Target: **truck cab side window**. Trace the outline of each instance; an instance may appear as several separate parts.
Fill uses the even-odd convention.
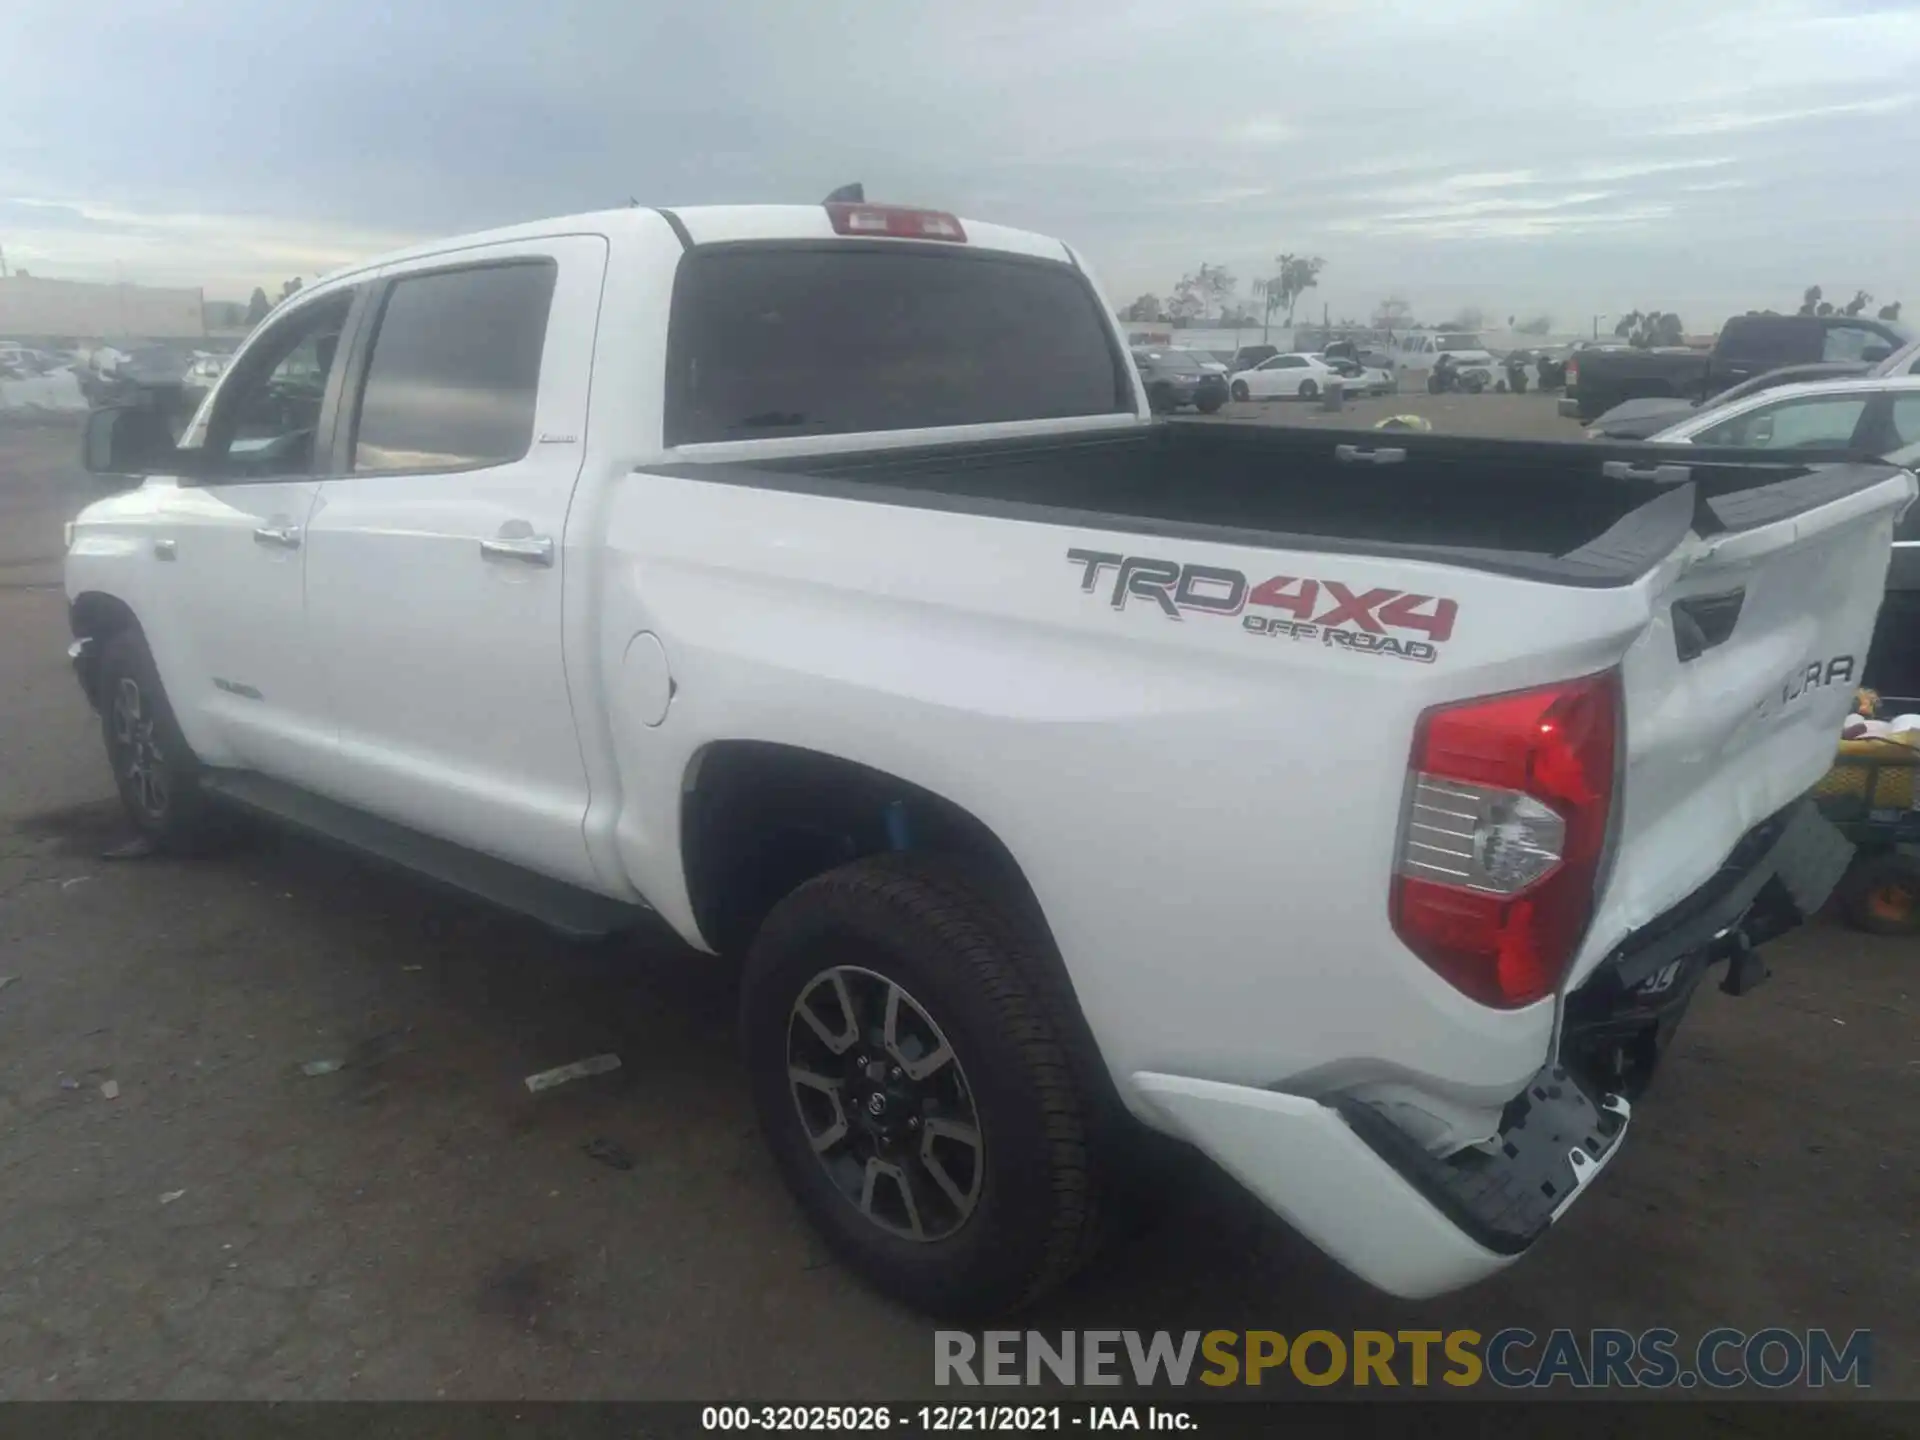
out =
[[[330,377],[339,359],[339,342],[352,302],[351,291],[308,303],[277,321],[245,355],[209,415],[203,452],[207,479],[238,481],[308,475],[313,472],[321,411]]]
[[[427,274],[399,280],[390,290],[378,321],[360,401],[350,467],[355,473],[469,469],[508,463],[524,458],[531,446],[540,371],[556,271],[552,261],[530,261]]]

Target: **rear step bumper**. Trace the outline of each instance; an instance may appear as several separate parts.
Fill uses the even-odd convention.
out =
[[[1472,1151],[1474,1165],[1434,1159],[1371,1109],[1235,1085],[1148,1073],[1134,1074],[1134,1085],[1179,1135],[1205,1152],[1284,1220],[1349,1271],[1385,1292],[1408,1299],[1425,1299],[1471,1285],[1515,1260],[1606,1166],[1626,1129],[1626,1102],[1597,1107],[1562,1071],[1543,1070],[1509,1109],[1510,1121],[1494,1154]]]
[[[1807,801],[1800,801],[1750,832],[1703,890],[1627,940],[1568,1004],[1561,1061],[1545,1066],[1507,1107],[1495,1140],[1443,1158],[1432,1155],[1377,1111],[1345,1097],[1319,1099],[1178,1076],[1136,1072],[1133,1086],[1178,1135],[1196,1145],[1329,1256],[1372,1285],[1406,1299],[1426,1298],[1470,1285],[1512,1262],[1544,1234],[1617,1153],[1630,1116],[1628,1101],[1576,1076],[1615,1084],[1604,1059],[1649,1048],[1644,1070],[1628,1067],[1619,1079],[1642,1083],[1706,968],[1728,959],[1727,989],[1750,988],[1759,969],[1753,949],[1818,912],[1846,867],[1852,849]]]

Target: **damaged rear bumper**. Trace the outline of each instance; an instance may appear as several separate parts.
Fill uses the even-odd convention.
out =
[[[1627,1128],[1628,1107],[1617,1098],[1597,1106],[1564,1072],[1550,1066],[1514,1101],[1498,1144],[1437,1160],[1367,1106],[1173,1076],[1136,1073],[1133,1084],[1180,1136],[1198,1146],[1296,1230],[1352,1273],[1385,1292],[1408,1299],[1427,1298],[1469,1286],[1504,1267],[1523,1253],[1609,1162]]]
[[[1740,993],[1764,975],[1753,949],[1816,914],[1847,867],[1852,847],[1804,800],[1749,833],[1703,889],[1623,942],[1566,1005],[1558,1059],[1545,1066],[1505,1108],[1496,1136],[1450,1155],[1434,1156],[1377,1110],[1346,1096],[1316,1098],[1171,1075],[1135,1073],[1133,1086],[1174,1132],[1201,1149],[1328,1255],[1377,1288],[1405,1298],[1425,1298],[1470,1285],[1510,1263],[1537,1242],[1616,1155],[1631,1116],[1627,1094],[1643,1085],[1706,968],[1727,960],[1725,987]]]

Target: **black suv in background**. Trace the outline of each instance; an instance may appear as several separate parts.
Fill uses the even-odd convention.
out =
[[[1606,349],[1581,351],[1568,361],[1565,396],[1559,404],[1560,414],[1589,422],[1627,400],[1657,396],[1701,401],[1768,371],[1790,365],[1857,362],[1870,365],[1883,360],[1915,338],[1902,324],[1859,316],[1744,315],[1728,319],[1710,353],[1681,349]]]
[[[1226,378],[1218,372],[1202,372],[1189,352],[1155,349],[1137,349],[1130,352],[1145,386],[1152,409],[1162,414],[1192,404],[1202,413],[1210,414],[1219,410],[1229,398]]]

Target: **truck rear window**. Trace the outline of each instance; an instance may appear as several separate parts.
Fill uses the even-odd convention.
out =
[[[677,272],[669,334],[665,440],[668,445],[811,434],[839,434],[1111,414],[1134,409],[1130,379],[1093,289],[1081,273],[1065,264],[945,246],[841,241],[751,245],[690,252]]]

